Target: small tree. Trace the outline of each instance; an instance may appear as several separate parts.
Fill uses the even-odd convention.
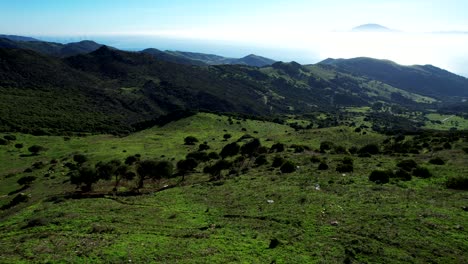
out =
[[[258,148],[261,146],[260,140],[256,138],[253,139],[245,144],[241,147],[241,154],[244,155],[251,157],[256,153],[257,153]]]
[[[209,145],[207,143],[203,143],[199,145],[199,147],[198,151],[202,151],[210,149]]]
[[[38,153],[44,150],[44,147],[38,145],[34,145],[30,147],[29,146],[28,151],[29,151],[33,154],[31,155],[38,155]]]
[[[226,133],[226,134],[223,135],[224,141],[226,141],[232,137],[231,134]]]
[[[274,143],[270,149],[270,152],[283,152],[285,149],[285,145],[281,143],[275,143],[275,145]]]
[[[295,171],[296,171],[296,165],[291,161],[287,161],[285,162],[281,165],[280,170],[283,173],[291,173]]]
[[[156,160],[144,160],[140,162],[139,163],[137,167],[137,172],[139,177],[138,182],[138,189],[143,188],[144,183],[144,179],[147,177],[154,177],[151,175],[157,175],[158,173],[158,161]]]
[[[76,185],[77,188],[81,186],[82,191],[87,192],[92,190],[92,185],[98,181],[99,179],[96,169],[88,165],[84,165],[86,166],[81,166],[78,170],[72,171],[69,173],[71,185],[72,184]]]
[[[419,167],[419,166],[413,170],[413,175],[417,177],[424,178],[430,178],[432,175],[428,169],[424,167]]]
[[[234,156],[238,154],[240,149],[240,146],[235,142],[228,144],[224,146],[220,153],[220,156],[224,159],[227,157]]]
[[[285,161],[285,159],[283,157],[277,156],[275,157],[274,158],[272,163],[272,167],[277,168],[282,166]]]
[[[195,145],[195,143],[199,142],[199,140],[193,136],[187,136],[184,140],[184,144],[187,145]]]
[[[88,158],[85,155],[81,154],[75,154],[73,157],[73,159],[76,163],[80,165],[86,162],[87,160],[88,162]]]
[[[178,172],[182,175],[182,181],[184,180],[185,174],[189,172],[194,170],[198,165],[198,163],[195,159],[191,158],[187,158],[189,159],[181,160],[177,163],[177,168]]]
[[[372,171],[369,177],[369,180],[379,184],[384,184],[389,182],[390,176],[393,176],[393,174],[391,171],[387,171],[376,170]]]
[[[37,179],[35,176],[25,176],[23,177],[19,179],[18,179],[17,183],[20,185],[25,186],[31,186],[29,185]]]
[[[357,152],[364,154],[364,153],[373,154],[371,155],[379,154],[380,150],[378,145],[374,144],[368,144],[364,146]]]
[[[126,158],[124,163],[127,165],[132,165],[136,162],[139,161],[139,157],[138,157],[134,155],[130,156],[129,156]]]

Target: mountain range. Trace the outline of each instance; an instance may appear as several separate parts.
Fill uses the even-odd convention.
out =
[[[122,51],[92,42],[61,44],[42,43],[35,41],[15,41],[2,38],[0,55],[0,130],[33,133],[65,133],[69,131],[108,133],[128,133],[162,116],[183,110],[196,110],[239,113],[261,116],[274,116],[278,114],[297,114],[318,111],[333,111],[338,108],[352,106],[371,106],[377,102],[396,109],[424,110],[446,108],[456,104],[456,109],[465,109],[464,99],[468,98],[468,79],[430,65],[418,66],[402,66],[390,61],[367,58],[343,59],[328,59],[313,65],[304,65],[294,62],[277,62],[259,67],[262,62],[273,62],[261,57],[252,55],[241,59],[244,63],[237,63],[220,56],[196,53],[162,51],[151,49],[135,52]],[[256,64],[250,67],[247,63]]]

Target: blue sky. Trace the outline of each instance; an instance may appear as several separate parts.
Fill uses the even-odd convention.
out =
[[[448,31],[468,32],[468,1],[464,0],[327,0],[289,0],[285,1],[261,0],[113,0],[0,0],[0,34],[28,35],[61,41],[88,39],[94,39],[119,48],[134,49],[149,47],[219,53],[226,56],[238,56],[255,53],[283,60],[294,60],[304,63],[312,63],[327,57],[344,57],[367,56],[389,59],[405,64],[433,64],[468,76],[468,54],[465,50],[468,45],[468,34],[433,34],[429,32]],[[398,34],[380,35],[348,34],[349,29],[365,23],[377,23],[403,32]]]

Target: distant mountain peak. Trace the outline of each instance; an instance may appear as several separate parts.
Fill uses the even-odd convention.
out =
[[[393,30],[384,26],[377,24],[369,23],[371,24],[365,24],[357,26],[352,29],[353,32],[391,32],[395,30]]]

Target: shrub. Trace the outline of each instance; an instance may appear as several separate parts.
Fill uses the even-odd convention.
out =
[[[198,151],[202,151],[210,149],[209,145],[207,143],[203,143],[199,145]]]
[[[231,134],[226,133],[226,134],[223,135],[224,140],[226,141],[232,137]]]
[[[337,154],[348,154],[348,152],[345,147],[341,146],[335,146],[334,149],[334,153]]]
[[[208,154],[208,158],[211,160],[217,160],[221,157],[220,156],[218,153],[214,152],[211,152],[209,153]]]
[[[253,156],[261,145],[260,140],[256,138],[253,139],[242,146],[240,150],[241,150],[241,154],[249,156]]]
[[[321,159],[317,156],[312,156],[310,159],[311,162],[313,163],[317,163],[321,162]]]
[[[194,159],[192,158],[187,158],[189,159],[181,160],[178,162],[177,163],[177,170],[183,175],[188,172],[192,171],[198,166],[198,162]]]
[[[375,171],[372,171],[369,177],[369,180],[376,183],[381,184],[383,184],[388,183],[390,178],[393,177],[393,172],[391,171],[373,170]]]
[[[29,151],[34,155],[39,155],[37,154],[45,149],[45,148],[41,146],[37,145],[34,145],[30,147],[29,146],[28,151]]]
[[[450,143],[449,142],[445,142],[447,143],[444,143],[443,148],[446,149],[451,149],[452,147]]]
[[[357,152],[361,153],[365,153],[372,154],[372,155],[379,154],[380,151],[378,146],[375,144],[368,144],[364,146]]]
[[[344,157],[342,161],[342,164],[353,165],[353,159],[349,157]]]
[[[9,203],[3,206],[2,205],[2,209],[7,209],[15,206],[19,204],[19,203],[23,203],[28,201],[29,200],[29,196],[23,193],[20,193],[14,197]]]
[[[359,152],[358,157],[364,158],[368,158],[372,157],[371,154],[367,153],[360,153]]]
[[[37,179],[35,176],[24,176],[17,180],[17,182],[19,185],[28,186]]]
[[[73,159],[76,163],[81,164],[82,164],[88,160],[86,156],[82,154],[75,154],[73,157]]]
[[[127,165],[131,165],[140,160],[139,159],[139,158],[133,155],[134,156],[129,156],[126,158],[124,163]]]
[[[240,146],[235,142],[228,144],[224,146],[220,153],[220,155],[223,159],[230,156],[234,156],[238,154],[240,149]]]
[[[22,143],[18,143],[14,145],[16,147],[14,148],[20,149],[24,147],[24,145]]]
[[[208,155],[206,152],[198,151],[197,152],[193,152],[189,153],[186,155],[186,159],[193,159],[200,162],[205,162],[210,160],[209,156]]]
[[[348,152],[352,154],[356,154],[358,152],[358,148],[355,146],[353,146],[349,148],[348,151]]]
[[[275,145],[274,143],[270,149],[270,152],[282,152],[286,149],[285,148],[284,144],[280,143],[275,143]]]
[[[99,179],[96,169],[90,166],[83,166],[78,169],[78,170],[70,172],[69,174],[70,178],[70,183],[76,185],[77,189],[79,186],[84,191],[91,191],[92,189],[92,185],[98,181]]]
[[[275,157],[274,158],[272,163],[272,167],[277,168],[282,166],[285,161],[285,159],[283,157],[277,156]]]
[[[329,141],[323,141],[325,142],[321,142],[320,147],[320,152],[324,153],[325,152],[332,149],[334,145],[334,143]]]
[[[0,139],[0,145],[7,145],[9,143],[8,140],[1,138]]]
[[[428,169],[424,167],[418,167],[413,170],[413,175],[417,177],[424,178],[430,178],[432,175]]]
[[[353,165],[351,164],[338,164],[337,169],[336,167],[336,171],[342,173],[349,172],[353,172]]]
[[[281,165],[280,169],[282,173],[291,173],[295,171],[296,171],[296,165],[291,161],[287,161],[285,162]]]
[[[429,161],[430,164],[439,165],[444,165],[445,163],[445,161],[439,157],[434,157],[436,158],[433,158],[430,160]]]
[[[462,149],[465,153],[466,154],[468,154],[468,147],[466,147]]]
[[[410,181],[412,179],[412,175],[408,172],[407,171],[402,169],[398,169],[394,175],[395,178],[405,181]]]
[[[446,184],[447,188],[461,190],[468,190],[468,177],[458,176],[454,177],[452,177],[448,178]]]
[[[122,164],[119,160],[111,160],[113,161],[105,162],[99,162],[96,166],[96,172],[98,176],[99,179],[109,180],[115,175],[116,175],[118,167]]]
[[[9,141],[15,141],[17,139],[16,136],[12,135],[5,135],[3,138]]]
[[[186,138],[185,136],[184,143],[186,145],[195,145],[196,142],[197,144],[198,140],[198,139],[192,136],[187,136]]]
[[[415,168],[417,167],[417,163],[413,160],[409,159],[411,160],[403,160],[397,163],[397,167],[401,168],[402,169],[410,172],[411,171]]]
[[[318,170],[328,170],[329,167],[326,163],[322,162],[321,162],[318,167]]]
[[[256,158],[254,163],[256,164],[254,165],[260,166],[268,163],[267,159],[265,155],[261,155]]]

